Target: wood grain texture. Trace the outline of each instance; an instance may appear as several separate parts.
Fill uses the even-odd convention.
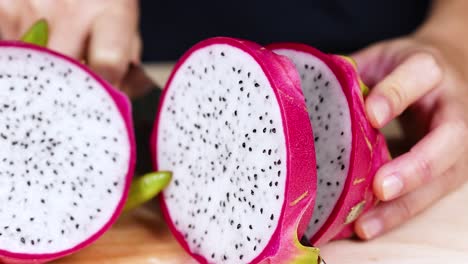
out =
[[[349,240],[333,242],[322,248],[323,255],[328,264],[438,264],[442,263],[459,264],[468,264],[468,185],[464,185],[456,192],[449,195],[426,211],[399,228],[375,240],[368,242],[362,242]],[[55,262],[55,263],[106,264],[187,264],[193,262],[175,241],[161,218],[154,202],[147,207],[141,208],[122,216],[116,224],[107,233],[91,246],[74,255]],[[166,82],[170,69],[170,64],[148,66],[149,73],[160,85]],[[397,139],[400,134],[397,126],[393,124],[384,131],[392,139]]]
[[[153,206],[140,208],[121,216],[117,223],[103,236],[97,242],[78,253],[55,262],[55,263],[70,264],[74,263],[87,264],[128,264],[132,263],[136,264],[140,263],[151,264],[181,264],[190,263],[190,259],[173,238],[166,226],[157,207]],[[153,204],[157,204],[156,200]]]

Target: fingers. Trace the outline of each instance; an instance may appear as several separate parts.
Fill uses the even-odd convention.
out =
[[[431,54],[424,52],[419,52],[410,56],[405,60],[381,81],[375,86],[366,100],[366,111],[369,119],[373,126],[379,128],[383,127],[386,123],[400,114],[411,104],[433,89],[442,80],[442,71],[435,59]]]
[[[20,13],[18,12],[22,4],[23,0],[17,1],[0,1],[0,31],[2,40],[16,40],[22,34],[21,30],[20,19]]]
[[[95,71],[112,84],[117,85],[120,81],[128,68],[129,63],[133,55],[131,52],[137,25],[137,21],[136,12],[126,11],[123,7],[111,10],[107,13],[96,20],[92,28],[88,53],[89,64]]]
[[[355,232],[360,238],[365,240],[374,238],[405,222],[425,209],[431,206],[442,197],[458,187],[465,181],[464,174],[468,166],[461,166],[450,170],[442,176],[431,182],[429,184],[391,202],[385,202],[380,204],[369,212],[358,219],[355,225]]]
[[[461,156],[465,149],[464,139],[468,136],[468,129],[463,121],[452,120],[454,121],[448,121],[436,128],[432,131],[412,148],[409,152],[402,155],[391,161],[380,168],[375,177],[374,184],[374,193],[380,200],[385,201],[392,200],[413,190],[431,181],[436,177],[440,177],[448,169],[460,160]]]
[[[384,67],[384,64],[388,64],[388,60],[384,59],[387,53],[385,53],[387,45],[383,44],[376,44],[359,51],[351,55],[351,56],[357,65],[359,75],[362,81],[368,86],[372,87],[387,74],[388,67]],[[374,64],[378,63],[378,67]]]
[[[81,59],[83,56],[83,49],[85,48],[87,35],[86,26],[75,24],[73,22],[69,23],[62,21],[59,23],[49,23],[49,37],[48,48],[77,59]]]

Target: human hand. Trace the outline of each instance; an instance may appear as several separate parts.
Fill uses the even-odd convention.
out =
[[[408,152],[401,155],[381,167],[376,174],[373,187],[375,195],[383,202],[357,220],[355,227],[357,235],[363,239],[371,239],[399,225],[433,204],[439,199],[461,185],[468,180],[468,78],[464,74],[468,68],[462,56],[449,46],[414,35],[414,36],[378,43],[353,55],[357,63],[359,72],[364,82],[373,87],[365,103],[368,118],[374,127],[380,128],[395,118],[399,118],[407,141],[413,146]]]
[[[86,61],[93,70],[114,85],[119,85],[127,70],[130,63],[139,63],[141,43],[137,28],[138,16],[138,0],[132,0],[45,0],[0,0],[0,30],[2,39],[17,40],[35,22],[44,17],[49,23],[50,33],[48,47],[59,52],[75,58]]]

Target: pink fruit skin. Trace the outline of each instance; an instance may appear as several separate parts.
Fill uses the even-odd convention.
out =
[[[288,263],[288,258],[293,258],[298,251],[297,246],[293,242],[297,237],[301,237],[304,233],[312,213],[315,197],[316,186],[315,159],[312,131],[302,93],[300,89],[300,80],[298,74],[290,69],[295,69],[293,64],[289,60],[280,57],[252,42],[223,37],[216,37],[200,42],[186,52],[176,65],[167,83],[160,101],[158,114],[152,135],[151,144],[154,168],[158,170],[157,143],[159,122],[161,110],[166,101],[165,97],[176,72],[192,53],[199,49],[215,44],[226,44],[240,49],[248,53],[260,64],[272,86],[281,109],[287,152],[287,172],[288,176],[286,184],[285,201],[282,208],[283,214],[279,220],[277,228],[266,247],[251,263],[267,262],[272,263]],[[165,201],[163,192],[161,196],[161,208],[169,227],[176,238],[186,251],[200,263],[209,263],[203,256],[193,253],[184,239],[173,223]],[[275,262],[276,256],[281,256],[281,262]]]
[[[17,253],[6,251],[0,249],[0,263],[13,264],[45,263],[71,254],[80,250],[91,244],[107,231],[117,219],[123,208],[128,192],[134,171],[136,159],[136,150],[131,111],[131,107],[128,99],[124,94],[120,92],[94,73],[84,65],[73,59],[53,51],[34,45],[16,41],[0,41],[0,48],[11,47],[42,52],[57,57],[75,65],[80,68],[95,79],[106,91],[113,99],[125,123],[131,150],[128,170],[126,174],[126,180],[122,197],[112,216],[106,224],[101,229],[91,236],[85,241],[69,249],[63,251],[47,254],[33,254]]]
[[[373,128],[367,119],[364,108],[364,102],[359,82],[359,78],[353,65],[349,62],[340,56],[325,54],[318,50],[307,45],[295,43],[280,43],[270,45],[267,48],[271,50],[280,49],[289,49],[307,53],[312,55],[323,61],[332,71],[336,76],[342,87],[350,108],[352,133],[352,146],[348,176],[342,193],[336,205],[331,214],[320,230],[311,238],[311,243],[315,246],[319,246],[333,239],[337,239],[349,237],[353,234],[353,223],[347,223],[348,217],[352,209],[360,203],[364,202],[363,213],[376,205],[376,199],[372,191],[372,184],[375,173],[380,166],[388,161],[390,157],[384,136],[378,130]]]

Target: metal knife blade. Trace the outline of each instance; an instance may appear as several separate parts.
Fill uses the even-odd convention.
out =
[[[137,159],[135,175],[141,175],[153,171],[150,148],[150,139],[153,126],[157,111],[162,90],[160,86],[155,83],[145,72],[141,66],[134,65],[130,65],[129,70],[122,84],[122,90],[126,92],[131,98],[132,112],[137,150]]]

